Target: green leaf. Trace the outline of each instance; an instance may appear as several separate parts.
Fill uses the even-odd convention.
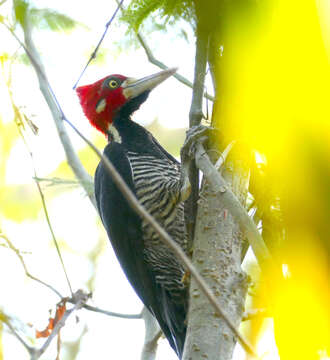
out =
[[[25,18],[26,18],[29,6],[29,4],[27,1],[23,0],[14,0],[13,5],[14,3],[14,12],[15,20],[23,27],[25,22]]]
[[[128,22],[135,31],[137,31],[143,21],[153,13],[158,12],[161,18],[165,17],[167,23],[171,17],[174,22],[182,18],[190,22],[194,22],[194,9],[193,0],[133,0],[130,4],[122,18],[122,20]]]
[[[30,60],[27,55],[26,53],[20,53],[22,54],[18,54],[15,59],[15,62],[22,64],[27,66],[30,65]]]
[[[34,26],[40,29],[48,29],[52,31],[69,31],[73,29],[78,23],[70,17],[51,9],[42,9],[33,8],[31,11],[31,20]]]

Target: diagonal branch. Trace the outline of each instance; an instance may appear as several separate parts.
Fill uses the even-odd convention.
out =
[[[36,349],[28,345],[15,329],[11,324],[9,320],[10,320],[8,316],[6,315],[1,311],[0,312],[0,322],[2,322],[7,325],[7,326],[12,334],[17,338],[19,342],[23,345],[30,355],[32,357],[34,356]]]
[[[17,120],[15,120],[19,133],[25,145],[31,160],[34,176],[34,180],[38,190],[41,200],[43,209],[48,227],[50,231],[53,241],[62,266],[63,271],[65,275],[68,286],[72,296],[73,292],[71,285],[64,263],[52,225],[50,219],[45,199],[43,192],[39,183],[36,179],[38,178],[35,165],[34,158],[32,151],[29,146],[21,129],[22,123]],[[9,89],[9,94],[12,106],[14,110],[15,114],[18,119],[21,119],[21,115],[13,99],[11,91]]]
[[[1,233],[1,229],[0,232],[0,237],[4,239],[8,245],[9,248],[13,251],[14,251],[22,265],[26,276],[39,283],[47,287],[51,290],[57,295],[61,298],[63,298],[63,297],[59,291],[49,284],[39,279],[34,276],[29,272],[25,263],[23,257],[20,252],[12,243],[8,238],[8,237]]]
[[[63,123],[62,119],[64,115],[63,111],[54,95],[48,80],[39,54],[32,39],[31,29],[26,18],[26,26],[23,28],[26,45],[20,40],[12,29],[6,23],[2,23],[17,41],[24,49],[29,58],[38,78],[40,89],[50,110],[58,132],[59,137],[64,149],[68,163],[83,189],[84,189],[87,195],[96,209],[96,203],[93,190],[89,185],[89,184],[93,183],[92,178],[87,172],[83,166],[74,149]]]
[[[64,298],[61,293],[51,285],[37,278],[30,273],[19,250],[15,247],[5,234],[2,233],[0,228],[0,238],[4,239],[8,246],[8,248],[14,251],[22,265],[26,276],[39,283],[45,286],[51,290],[62,299]],[[108,316],[120,318],[125,319],[143,319],[141,314],[128,314],[113,312],[96,307],[87,304],[83,304],[83,308],[87,310],[95,312],[104,314]],[[70,297],[67,301],[74,304],[76,303],[73,297]]]
[[[40,358],[41,356],[46,350],[52,341],[59,333],[60,329],[64,326],[66,321],[71,314],[76,310],[80,309],[85,303],[89,298],[89,296],[84,293],[80,290],[79,290],[72,296],[76,298],[77,299],[73,308],[65,311],[64,315],[62,317],[57,323],[49,336],[43,345],[39,350],[36,350],[34,356],[31,357],[31,360],[36,360]]]
[[[78,79],[74,85],[73,88],[74,89],[76,88],[81,78],[92,60],[96,58],[96,55],[99,48],[104,39],[107,32],[112,22],[115,18],[120,7],[122,6],[123,0],[121,0],[121,1],[118,5],[114,13],[108,22],[106,23],[104,32],[103,33],[97,45],[91,55],[88,61]]]
[[[196,149],[196,166],[203,172],[214,192],[222,194],[222,201],[226,207],[237,221],[244,232],[261,267],[272,262],[271,256],[254,222],[249,216],[236,197],[229,188],[224,180],[211,162],[202,144],[198,142]]]
[[[92,306],[85,304],[84,303],[83,308],[84,308],[90,311],[91,311],[104,314],[109,316],[114,317],[125,319],[142,319],[142,317],[141,313],[139,314],[128,314],[113,312],[105,310]],[[71,302],[71,300],[67,300],[70,302]]]
[[[167,66],[162,62],[160,60],[156,59],[146,41],[144,37],[139,30],[136,34],[138,40],[145,52],[150,63],[151,63],[157,66],[162,69],[168,69],[168,66]],[[193,83],[183,76],[178,73],[176,73],[172,76],[175,78],[180,82],[187,86],[191,88],[193,88]],[[206,92],[202,95],[209,100],[214,101],[214,97]]]
[[[61,141],[66,154],[67,160],[69,165],[95,207],[96,205],[94,194],[87,184],[92,182],[91,176],[86,171],[79,159],[73,147],[62,121],[63,115],[64,117],[63,111],[54,97],[49,83],[39,54],[32,38],[32,31],[27,18],[26,23],[23,29],[26,46],[24,48],[31,61],[31,63],[35,70],[38,78],[40,89],[48,105],[54,120]]]
[[[269,309],[265,308],[260,308],[262,309],[252,309],[247,311],[243,314],[242,321],[246,321],[254,319],[260,317],[272,317],[270,312]]]

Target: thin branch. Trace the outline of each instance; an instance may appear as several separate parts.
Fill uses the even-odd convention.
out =
[[[83,188],[86,192],[92,204],[96,207],[96,203],[94,193],[87,184],[93,181],[92,179],[83,166],[75,151],[65,128],[61,120],[64,115],[63,111],[56,98],[47,78],[40,56],[33,41],[30,26],[27,18],[26,22],[26,26],[23,28],[26,46],[24,48],[36,72],[38,78],[40,89],[46,101],[51,112],[61,141],[66,154],[68,163]]]
[[[87,184],[92,183],[92,177],[87,172],[83,166],[74,149],[63,123],[62,119],[65,115],[56,98],[45,73],[44,68],[31,36],[31,31],[28,26],[24,30],[26,45],[20,40],[10,26],[3,22],[3,24],[16,40],[24,49],[29,58],[38,78],[40,89],[50,110],[66,155],[67,161],[73,172],[95,208],[96,208],[96,203],[94,193]]]
[[[242,321],[252,320],[252,319],[260,317],[271,317],[271,315],[269,309],[252,309],[245,312],[242,318]]]
[[[149,62],[164,70],[169,69],[164,63],[157,59],[156,59],[145,38],[141,33],[140,31],[136,31],[136,36],[140,44],[144,50],[148,59]],[[172,76],[175,78],[180,82],[187,86],[191,88],[193,88],[193,83],[183,76],[177,73],[177,72]],[[214,101],[214,97],[206,92],[205,92],[203,96],[209,100]],[[120,7],[123,13],[127,10],[118,2],[120,1],[116,0],[117,3]]]
[[[15,253],[19,259],[22,265],[26,276],[39,283],[45,286],[51,290],[58,296],[61,298],[63,298],[63,297],[60,292],[55,289],[54,287],[47,283],[37,278],[30,273],[27,268],[23,258],[20,252],[4,234],[2,234],[4,233],[0,234],[1,238],[2,238],[7,242],[8,246],[11,250],[15,252]]]
[[[25,263],[23,258],[19,250],[12,243],[7,236],[3,234],[0,229],[0,237],[6,241],[8,248],[15,252],[21,263],[23,267],[26,276],[39,283],[45,286],[51,290],[62,299],[64,298],[61,293],[52,286],[37,278],[30,274]],[[83,303],[83,308],[87,309],[87,310],[104,314],[109,316],[116,317],[124,319],[142,319],[142,314],[127,314],[119,313],[101,309],[97,307],[91,306]],[[75,304],[76,300],[72,297],[68,299],[69,303]]]
[[[1,316],[0,321],[7,325],[11,332],[19,341],[26,349],[29,353],[31,357],[33,357],[35,353],[35,348],[29,346],[24,340],[18,333],[15,329],[11,324],[9,320],[9,317],[2,313],[0,314],[4,316]]]
[[[105,310],[95,307],[85,304],[82,307],[88,310],[95,312],[104,314],[109,316],[114,317],[125,319],[141,319],[142,317],[141,313],[139,314],[126,314],[114,312],[109,311]],[[71,300],[68,301],[71,302]]]
[[[52,225],[50,219],[45,199],[43,192],[39,183],[36,179],[38,178],[35,165],[34,157],[32,152],[27,142],[21,129],[21,123],[16,123],[19,133],[26,147],[30,157],[34,175],[35,183],[38,189],[39,194],[41,199],[43,209],[48,227],[50,231],[54,244],[62,266],[62,268],[66,278],[68,286],[72,295],[73,293],[71,285],[64,263],[58,244]],[[20,119],[20,114],[18,109],[13,101],[11,91],[9,91],[9,94],[12,105],[16,114]]]
[[[66,321],[71,314],[76,310],[80,309],[83,305],[89,298],[89,296],[84,293],[80,290],[79,290],[72,296],[77,299],[73,308],[69,310],[66,310],[63,316],[57,323],[49,336],[41,348],[35,352],[35,356],[31,358],[34,360],[39,359],[40,357],[46,350],[54,338],[59,333],[60,329],[64,326]]]
[[[203,117],[203,99],[206,70],[208,51],[208,44],[204,36],[197,34],[195,59],[194,78],[192,97],[190,110],[189,113],[189,128],[199,125]],[[187,230],[189,250],[193,248],[194,235],[195,231],[199,192],[199,172],[196,166],[195,162],[191,162],[189,169],[189,179],[191,186],[191,194],[184,204],[185,220]]]
[[[220,156],[216,162],[214,166],[215,166],[216,170],[218,170],[219,171],[225,162],[230,152],[235,144],[235,140],[228,144],[228,145],[223,151],[220,155]]]
[[[46,204],[44,195],[42,191],[41,187],[38,181],[35,181],[36,184],[40,195],[44,212],[49,229],[51,233],[54,244],[62,266],[63,271],[65,275],[68,286],[70,290],[71,294],[73,294],[73,292],[71,284],[65,267],[61,252],[52,226],[50,220],[49,215]],[[34,167],[34,174],[36,178],[38,176],[37,175]]]
[[[23,133],[22,130],[23,123],[21,114],[13,99],[13,96],[10,85],[10,79],[8,83],[7,82],[9,96],[15,115],[15,122],[17,126],[18,131],[25,145],[29,155],[31,159],[32,169],[33,167],[34,178],[42,203],[43,210],[46,218],[47,223],[61,263],[63,271],[65,275],[69,289],[70,289],[71,295],[73,294],[72,288],[66,270],[64,263],[58,244],[49,216],[48,210],[46,204],[45,198],[43,192],[39,183],[36,179],[38,178],[33,154],[28,143],[27,142]],[[18,250],[12,245],[8,239],[6,239],[7,243],[10,244],[12,250],[18,255],[21,262],[25,270],[26,274],[28,274],[25,264]],[[57,293],[57,295],[61,295],[52,287],[43,283]]]
[[[232,215],[238,222],[241,228],[245,233],[246,236],[261,267],[272,262],[272,258],[256,226],[231,190],[228,187],[225,181],[213,165],[210,160],[202,144],[197,142],[196,149],[196,165],[204,174],[213,189],[214,192],[222,194],[222,200]]]
[[[49,187],[53,186],[60,185],[75,187],[80,185],[80,184],[77,180],[73,180],[55,177],[49,178],[34,177],[32,178],[40,183],[45,183],[45,186]],[[89,183],[89,185],[93,185],[93,183]]]
[[[103,33],[96,47],[92,53],[88,61],[78,79],[74,85],[73,87],[73,91],[76,88],[81,78],[89,65],[94,58],[95,60],[97,52],[101,44],[104,39],[107,32],[112,22],[115,18],[123,2],[123,0],[121,0],[121,1],[118,5],[114,13],[108,22],[106,23],[104,32]]]
[[[157,66],[162,69],[168,69],[168,66],[167,66],[162,62],[160,60],[156,59],[146,41],[143,35],[139,32],[137,32],[136,35],[138,40],[145,51],[145,52],[150,63],[151,63]],[[193,83],[183,76],[178,73],[176,73],[172,76],[182,83],[187,86],[191,88],[193,88]],[[214,101],[214,97],[206,92],[202,95],[209,100]]]
[[[106,169],[121,192],[129,204],[136,212],[140,216],[151,225],[158,234],[160,238],[175,254],[185,267],[195,279],[198,285],[204,293],[219,314],[226,322],[228,326],[235,335],[242,346],[250,355],[257,357],[256,353],[252,347],[243,337],[232,322],[222,310],[221,306],[212,291],[203,278],[194,267],[191,261],[180,247],[166,232],[157,222],[145,209],[140,203],[112,164],[109,159],[103,156],[100,152],[67,118],[62,119],[67,122],[74,130],[93,150],[102,161]]]

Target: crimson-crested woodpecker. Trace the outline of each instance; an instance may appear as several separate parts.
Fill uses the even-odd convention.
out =
[[[131,120],[131,115],[147,98],[152,89],[175,73],[176,69],[169,69],[138,80],[117,74],[108,76],[92,84],[79,87],[77,91],[83,110],[90,123],[107,136],[109,142],[103,153],[112,163],[141,203],[177,243],[186,251],[187,244],[184,217],[183,201],[189,196],[190,190],[189,181],[180,167],[180,163],[166,151],[146,129]],[[98,208],[102,221],[118,259],[128,279],[144,304],[157,319],[161,328],[172,347],[181,359],[186,331],[186,317],[188,296],[184,278],[184,269],[170,249],[160,240],[159,236],[145,220],[140,218],[128,204],[101,161],[98,166],[95,175],[95,194]]]

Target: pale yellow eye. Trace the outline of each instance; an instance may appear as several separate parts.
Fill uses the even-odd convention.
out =
[[[117,81],[113,79],[111,79],[108,83],[109,87],[113,89],[117,87],[118,85]]]

